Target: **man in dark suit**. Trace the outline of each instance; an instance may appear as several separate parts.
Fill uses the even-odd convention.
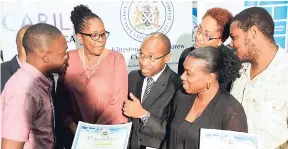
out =
[[[12,60],[5,62],[0,65],[1,69],[1,94],[3,90],[6,83],[13,74],[20,68],[21,62],[26,61],[26,55],[25,50],[23,46],[22,41],[24,34],[26,31],[31,25],[26,25],[19,30],[17,34],[16,40],[18,55],[15,55],[12,59]]]
[[[128,86],[131,100],[125,102],[123,110],[125,115],[131,118],[133,123],[131,133],[129,148],[132,149],[142,149],[159,148],[165,136],[166,130],[166,123],[170,109],[170,103],[175,93],[182,85],[180,77],[173,71],[169,67],[166,63],[170,61],[171,56],[170,51],[171,44],[169,38],[165,35],[161,33],[154,33],[144,40],[139,51],[138,57],[140,69],[130,72],[128,78],[129,84]]]

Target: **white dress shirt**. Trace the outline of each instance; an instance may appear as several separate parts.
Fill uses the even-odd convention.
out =
[[[17,54],[16,59],[19,65],[20,68],[21,66],[21,62],[18,55]]]
[[[147,84],[147,78],[146,76],[143,82],[141,96],[141,104],[142,102],[142,101],[144,94]],[[166,66],[165,64],[165,66],[160,72],[153,76],[151,76],[155,83],[157,80],[163,72],[165,70]],[[146,147],[146,149],[154,149],[156,148]]]
[[[143,82],[141,94],[141,103],[144,95],[144,94],[147,84],[147,78],[146,76]],[[164,67],[160,72],[153,76],[151,76],[155,83],[157,80],[163,72],[165,70],[166,66],[166,64]]]
[[[242,104],[244,109],[247,116],[248,126],[248,132],[259,136],[260,148],[263,149],[273,149],[279,146],[285,142],[288,138],[288,128],[287,126],[288,114],[288,55],[283,49],[279,48],[275,56],[267,68],[251,80],[250,75],[251,64],[247,63],[243,64],[242,70],[240,71],[241,77],[235,80],[231,90],[231,94]]]

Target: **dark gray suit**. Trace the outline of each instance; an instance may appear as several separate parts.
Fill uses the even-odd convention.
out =
[[[13,57],[11,61],[3,62],[5,63],[0,64],[1,70],[1,94],[4,88],[6,83],[13,74],[20,68],[19,64],[17,60],[17,55]]]
[[[163,72],[152,87],[150,92],[145,100],[142,104],[143,108],[150,112],[151,115],[145,127],[142,122],[138,119],[132,119],[133,125],[131,131],[131,135],[129,147],[131,149],[139,149],[141,145],[155,148],[159,148],[161,144],[165,137],[166,129],[166,123],[170,109],[170,104],[173,97],[175,93],[182,85],[180,78],[175,72],[170,69],[168,64]],[[141,95],[143,82],[145,77],[142,76],[140,70],[136,70],[129,73],[128,79],[129,87],[129,93],[133,93],[138,99],[141,99]]]

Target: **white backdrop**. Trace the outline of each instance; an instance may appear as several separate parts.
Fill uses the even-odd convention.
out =
[[[70,20],[70,14],[74,7],[80,4],[88,5],[92,11],[101,17],[104,22],[107,31],[111,33],[108,39],[106,48],[121,52],[124,55],[129,71],[136,69],[138,69],[138,61],[136,55],[135,55],[140,45],[143,38],[154,31],[159,31],[168,35],[172,43],[172,59],[169,64],[173,70],[177,71],[178,60],[181,53],[185,48],[192,46],[192,31],[193,27],[192,14],[192,1],[184,1],[180,2],[174,1],[156,1],[158,2],[127,1],[123,2],[119,1],[105,1],[85,2],[81,3],[76,1],[69,2],[62,0],[55,2],[39,2],[35,1],[25,2],[26,1],[14,2],[4,1],[0,2],[1,14],[1,39],[4,61],[8,61],[17,53],[15,40],[17,31],[23,26],[27,24],[35,24],[41,22],[45,22],[53,25],[60,29],[66,38],[69,50],[79,47],[79,43],[73,34],[73,26]],[[144,14],[151,17],[145,27],[144,23],[148,20],[143,21],[141,15],[143,15],[143,8],[145,5],[149,6],[151,11]]]
[[[68,50],[74,49],[79,46],[77,40],[73,35],[73,27],[70,18],[70,14],[74,6],[81,4],[88,5],[92,11],[100,16],[103,20],[107,29],[111,34],[108,39],[107,48],[121,52],[125,57],[128,69],[130,71],[138,68],[138,64],[135,54],[141,43],[142,38],[154,31],[160,31],[166,33],[171,40],[172,44],[172,59],[169,65],[176,71],[177,67],[178,59],[182,51],[186,48],[192,46],[192,40],[193,28],[196,24],[196,22],[200,22],[203,15],[209,8],[216,7],[226,8],[235,15],[247,7],[256,6],[260,6],[265,8],[269,11],[273,18],[275,23],[275,41],[282,47],[287,49],[288,45],[288,18],[288,1],[267,1],[219,0],[215,1],[209,0],[202,0],[197,2],[193,1],[156,1],[159,3],[147,3],[153,10],[157,7],[158,11],[153,11],[149,12],[152,16],[150,22],[156,24],[145,26],[141,25],[141,16],[139,21],[139,15],[137,15],[137,6],[141,12],[141,7],[146,4],[141,1],[124,1],[96,1],[94,2],[85,0],[82,4],[79,0],[67,1],[69,0],[53,0],[49,2],[41,1],[30,1],[26,0],[20,1],[12,1],[0,1],[0,48],[3,52],[4,56],[4,61],[8,61],[17,53],[15,40],[17,31],[25,24],[34,24],[40,22],[45,22],[53,25],[59,28],[65,36],[68,44]],[[230,42],[229,38],[226,43]],[[138,17],[138,21],[134,20]],[[154,19],[157,18],[158,22]],[[196,18],[196,13],[198,17]]]

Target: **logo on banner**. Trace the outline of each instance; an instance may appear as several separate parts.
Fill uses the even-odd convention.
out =
[[[141,42],[145,37],[154,32],[160,32],[166,34],[168,33],[173,24],[174,16],[174,9],[172,3],[173,2],[159,1],[137,1],[133,2],[125,1],[122,4],[120,13],[120,17],[122,25],[126,33],[132,38],[137,41]]]

